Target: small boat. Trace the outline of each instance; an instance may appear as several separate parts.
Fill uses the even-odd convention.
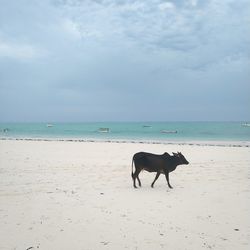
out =
[[[103,133],[109,133],[110,131],[110,129],[108,128],[100,128],[99,127],[98,132]]]
[[[171,131],[173,130],[162,130],[159,132],[169,134],[174,134],[178,132],[175,130]]]
[[[250,123],[244,123],[240,125],[244,126],[242,127],[250,127]]]
[[[53,127],[53,124],[47,124],[47,126],[48,128]]]
[[[152,126],[148,125],[143,125],[143,128],[152,128]]]

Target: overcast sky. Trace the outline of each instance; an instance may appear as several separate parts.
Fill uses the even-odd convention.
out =
[[[174,1],[158,0],[7,0],[0,0],[0,121],[128,121],[165,121],[214,120],[250,120],[250,0],[178,0]]]

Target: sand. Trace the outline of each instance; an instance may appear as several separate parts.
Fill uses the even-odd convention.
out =
[[[92,250],[99,249],[140,249],[144,250],[171,249],[238,249],[249,249],[250,241],[250,147],[245,147],[182,145],[173,144],[169,145],[133,143],[74,142],[66,141],[28,141],[0,140],[0,249],[44,249],[48,250],[75,249]],[[150,185],[156,175],[145,172],[141,173],[142,188],[133,189],[131,174],[131,161],[133,154],[139,151],[146,151],[154,153],[172,152],[181,151],[190,163],[188,166],[178,166],[176,171],[170,174],[170,182],[174,189],[169,189],[164,176],[160,175],[153,190]]]

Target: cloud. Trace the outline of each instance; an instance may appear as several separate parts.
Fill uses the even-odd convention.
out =
[[[81,39],[82,36],[78,26],[78,24],[73,21],[69,19],[64,19],[62,22],[62,26],[65,31],[66,32],[72,37],[76,39]]]
[[[188,1],[191,6],[196,7],[198,3],[198,0],[190,0]]]
[[[35,47],[35,46],[28,44],[13,44],[1,41],[0,42],[0,58],[10,58],[20,60],[30,60],[39,58],[43,57],[47,54],[46,51]]]
[[[159,9],[163,11],[166,10],[171,10],[175,8],[175,5],[171,2],[163,2],[158,5]]]
[[[56,0],[32,1],[28,6],[25,0],[15,1],[2,0],[4,8],[0,8],[0,82],[1,94],[0,117],[6,117],[3,106],[13,107],[13,115],[17,107],[13,104],[16,97],[13,90],[26,98],[32,90],[35,98],[27,98],[26,108],[35,101],[37,107],[48,109],[59,117],[71,117],[67,112],[72,111],[76,119],[80,109],[92,108],[95,113],[95,119],[98,120],[98,109],[109,114],[111,118],[120,113],[127,113],[134,117],[146,107],[153,119],[161,118],[160,113],[170,109],[179,111],[184,107],[194,111],[193,119],[198,119],[194,106],[199,105],[212,115],[211,111],[215,89],[227,101],[225,105],[236,105],[246,113],[246,106],[249,89],[247,84],[250,80],[248,74],[250,43],[248,14],[250,10],[250,6],[247,0],[235,1],[227,0],[223,1],[215,0],[208,1],[194,0],[187,1],[181,0],[172,1],[156,0]],[[214,105],[222,106],[218,98]],[[159,114],[153,114],[153,110],[159,110]],[[61,111],[60,106],[64,108],[65,112]],[[239,90],[235,89],[236,83]]]

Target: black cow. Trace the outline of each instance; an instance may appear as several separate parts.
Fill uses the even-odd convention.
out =
[[[139,178],[139,174],[141,170],[145,170],[149,172],[157,172],[156,176],[151,186],[153,188],[155,182],[158,178],[160,174],[165,174],[165,175],[169,188],[173,188],[172,187],[169,182],[169,173],[175,170],[178,165],[186,164],[185,165],[189,164],[189,163],[186,159],[180,152],[176,153],[173,153],[173,157],[167,153],[160,155],[153,154],[144,152],[138,152],[140,153],[136,153],[133,157],[132,164],[132,176],[134,188],[137,188],[136,183],[136,178],[138,180],[139,186],[141,186],[141,182]],[[133,174],[133,162],[135,167],[135,171]]]

